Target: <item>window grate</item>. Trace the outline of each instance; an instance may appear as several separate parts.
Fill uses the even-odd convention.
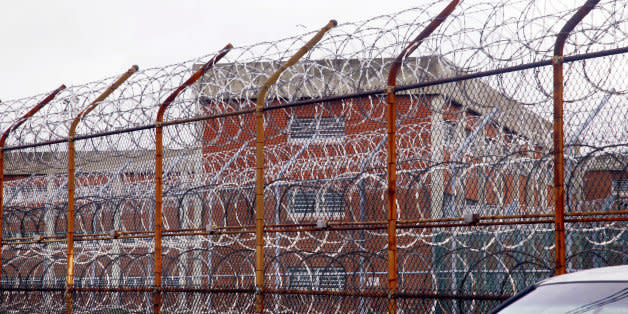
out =
[[[346,273],[341,267],[288,267],[288,289],[325,289],[340,290],[344,289],[346,282]]]
[[[308,217],[335,217],[342,216],[344,213],[345,204],[343,194],[336,192],[331,192],[319,193],[307,191],[297,191],[293,196],[289,209],[290,213],[294,216],[303,218]]]
[[[613,190],[613,194],[617,196],[617,197],[624,198],[628,197],[628,178],[623,178],[619,179],[613,179],[612,186]]]
[[[344,118],[338,117],[321,117],[317,118],[294,118],[290,120],[288,130],[288,138],[290,142],[307,140],[326,141],[339,141],[343,139],[345,135],[345,122]]]

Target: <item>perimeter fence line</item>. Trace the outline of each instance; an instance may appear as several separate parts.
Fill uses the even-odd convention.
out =
[[[623,183],[628,186],[625,142],[595,145],[564,140],[562,104],[562,66],[625,57],[628,47],[562,57],[562,45],[577,23],[600,1],[588,1],[561,30],[553,59],[402,85],[389,77],[388,87],[322,97],[302,96],[294,101],[282,101],[281,90],[264,105],[265,93],[283,72],[314,46],[336,24],[332,21],[267,80],[258,97],[226,98],[211,95],[211,86],[203,82],[221,58],[231,50],[230,44],[197,70],[162,102],[155,123],[75,135],[79,123],[138,70],[132,67],[75,117],[66,137],[4,147],[6,139],[66,87],[61,86],[6,130],[1,140],[0,171],[0,273],[3,309],[31,308],[28,302],[41,297],[40,306],[68,312],[107,309],[146,310],[148,303],[154,312],[199,309],[206,311],[243,310],[326,311],[330,305],[337,311],[357,308],[381,311],[484,311],[530,283],[525,273],[539,273],[531,279],[593,265],[599,249],[579,248],[580,242],[615,246],[625,235],[628,208],[624,207]],[[554,68],[554,122],[545,121],[541,115],[494,91],[480,80],[520,73],[541,73],[552,64]],[[126,135],[154,130],[154,150],[146,149],[146,140],[131,136],[132,150],[75,151],[78,142],[117,142]],[[443,61],[408,56],[439,24],[429,24],[392,63],[402,68],[402,82],[408,81],[402,60],[444,69]],[[197,116],[163,121],[166,108],[186,89],[192,87]],[[606,184],[595,177],[606,171],[612,173],[611,198],[588,201],[587,187]],[[626,251],[615,249],[601,258],[611,265],[626,260]],[[58,147],[67,143],[67,172],[54,171],[55,160],[64,160],[66,152]],[[547,198],[547,171],[554,170],[553,197]],[[163,146],[163,134],[190,138]],[[441,23],[459,2],[454,0],[435,21]],[[625,91],[594,86],[604,94],[625,96]],[[554,129],[553,147],[546,142],[549,125]],[[28,198],[40,189],[49,199]],[[5,161],[13,173],[8,181],[4,177]],[[57,279],[61,268],[66,275],[62,286]],[[19,271],[19,265],[32,265],[29,272]],[[74,242],[83,243],[75,253]],[[75,281],[75,263],[80,274]],[[59,196],[67,188],[67,199]],[[597,108],[605,106],[606,96]]]

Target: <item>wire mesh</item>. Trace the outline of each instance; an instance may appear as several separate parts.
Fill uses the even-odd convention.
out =
[[[269,90],[264,111],[264,288],[256,291],[255,178],[255,98],[262,83],[313,34],[234,48],[196,83],[181,93],[167,110],[164,122],[163,213],[161,286],[155,288],[155,121],[158,105],[210,57],[139,71],[79,123],[76,136],[76,210],[74,216],[74,282],[71,301],[75,312],[151,311],[155,292],[162,296],[160,307],[163,312],[254,312],[256,296],[262,294],[264,309],[273,312],[384,312],[393,298],[401,312],[483,312],[532,283],[552,275],[555,271],[552,121],[552,45],[560,26],[577,10],[537,1],[463,2],[403,65],[399,71],[396,112],[397,215],[397,292],[389,293],[389,242],[386,174],[387,148],[385,81],[393,59],[444,5],[437,2],[360,22],[341,24],[330,32],[300,62],[286,70]],[[576,55],[565,62],[565,106],[566,258],[568,271],[628,263],[626,225],[628,205],[628,118],[626,72],[626,5],[623,1],[601,1],[568,38],[565,56]],[[10,134],[4,152],[1,297],[0,311],[37,312],[62,311],[66,306],[68,179],[68,140],[71,120],[114,81],[113,77],[63,90],[51,103]],[[4,131],[43,95],[2,102],[0,125]]]

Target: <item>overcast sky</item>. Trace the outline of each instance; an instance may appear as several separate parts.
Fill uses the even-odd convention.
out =
[[[264,41],[273,41],[320,28],[333,18],[341,22],[353,22],[418,6],[432,1],[390,0],[326,0],[304,1],[274,0],[270,1],[234,0],[219,1],[183,0],[119,0],[97,1],[75,0],[49,1],[26,1],[0,0],[0,100],[16,99],[50,91],[64,83],[69,86],[84,83],[119,74],[135,63],[143,68],[176,63],[215,52],[229,42],[239,47]]]

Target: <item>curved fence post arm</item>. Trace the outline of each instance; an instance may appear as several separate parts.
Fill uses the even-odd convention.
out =
[[[563,81],[563,49],[567,38],[569,34],[575,27],[597,4],[601,0],[588,0],[567,22],[560,31],[557,37],[554,48],[554,56],[552,60],[553,68],[553,98],[554,104],[553,108],[554,128],[553,138],[554,146],[554,202],[555,244],[555,274],[560,275],[566,273],[565,222],[564,167],[564,142],[563,97],[564,82]]]
[[[18,128],[26,121],[51,101],[52,101],[59,92],[66,88],[66,85],[62,85],[55,90],[24,115],[16,121],[8,128],[4,132],[0,138],[0,280],[2,277],[2,256],[3,234],[2,232],[3,228],[4,193],[3,187],[4,183],[4,147],[7,139],[11,132]]]
[[[255,260],[256,312],[263,313],[264,262],[264,252],[263,248],[264,244],[263,236],[264,232],[264,136],[264,122],[263,111],[266,94],[268,90],[277,80],[283,71],[294,64],[318,42],[320,41],[325,33],[338,24],[335,20],[330,20],[328,24],[325,26],[316,34],[275,72],[264,82],[258,93],[255,113],[256,129],[256,195],[255,200],[256,216],[255,220],[256,224],[256,255]]]
[[[396,188],[396,102],[395,91],[398,72],[402,64],[404,59],[417,49],[424,40],[448,17],[458,4],[460,0],[453,0],[449,4],[439,15],[430,22],[427,26],[396,58],[393,62],[389,71],[387,86],[386,90],[387,94],[387,142],[388,146],[387,159],[387,172],[388,232],[388,309],[389,313],[397,313],[396,295],[398,291],[397,274],[397,248],[396,225],[397,223]]]
[[[68,201],[67,224],[67,258],[66,281],[66,313],[72,313],[73,285],[73,278],[74,271],[73,267],[74,257],[74,220],[75,198],[75,145],[74,138],[76,134],[76,129],[82,118],[83,118],[94,109],[132,75],[138,70],[138,66],[134,65],[126,72],[122,75],[75,117],[71,124],[68,137]]]
[[[159,108],[157,115],[155,129],[156,130],[155,137],[155,187],[154,230],[155,234],[154,241],[154,282],[153,309],[154,313],[159,313],[161,309],[161,290],[162,256],[162,230],[163,168],[163,119],[165,112],[168,107],[184,89],[193,84],[200,78],[234,47],[229,43],[211,59],[207,62],[166,98]]]

